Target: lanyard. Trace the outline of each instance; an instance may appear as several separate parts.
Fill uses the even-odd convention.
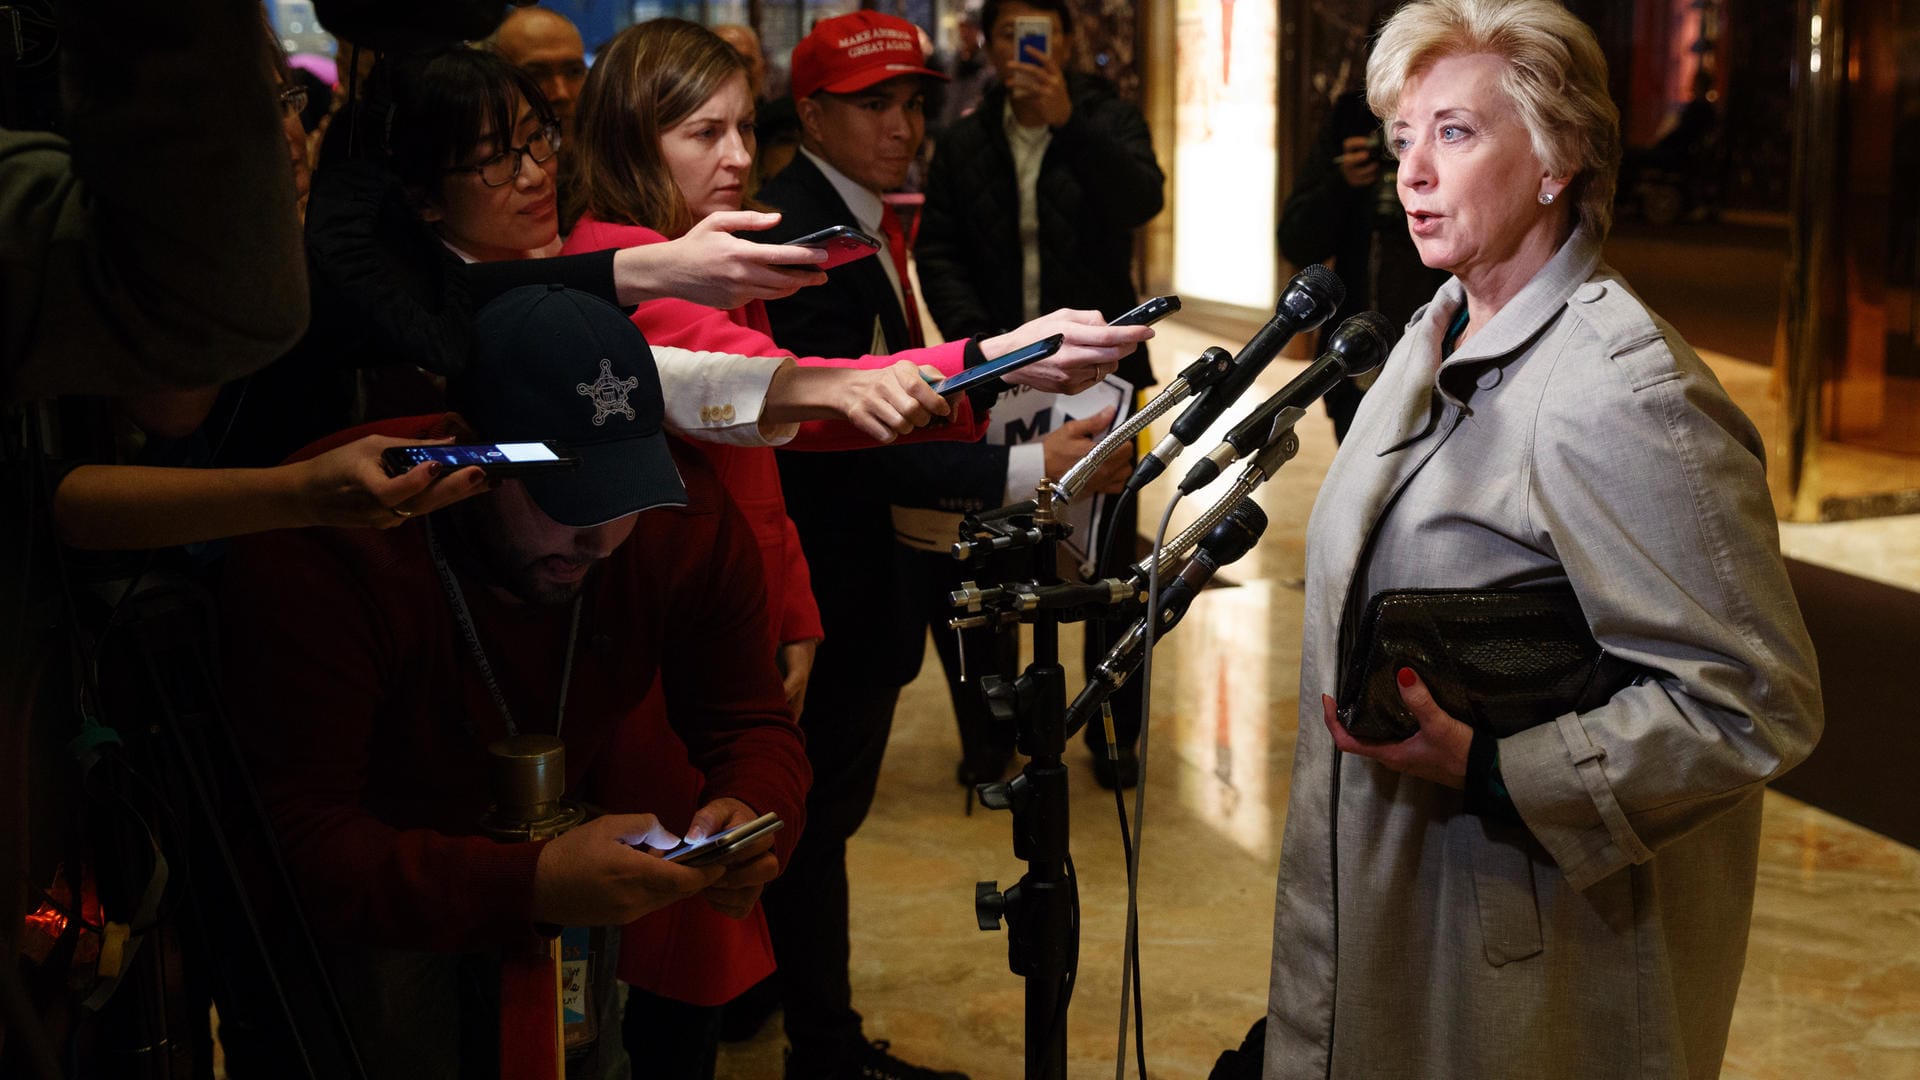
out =
[[[434,522],[430,520],[426,523],[429,552],[452,610],[459,624],[481,677],[492,697],[510,736],[519,735],[519,730],[482,645],[463,592],[440,547]],[[556,710],[554,736],[560,735],[566,709],[582,607],[581,595],[576,595],[572,603],[569,633]],[[467,735],[475,734],[470,717],[465,724]]]

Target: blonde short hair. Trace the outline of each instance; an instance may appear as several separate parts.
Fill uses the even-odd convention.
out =
[[[1555,174],[1575,176],[1569,188],[1581,224],[1595,240],[1604,240],[1609,229],[1621,153],[1618,109],[1608,94],[1607,62],[1590,28],[1556,0],[1416,0],[1399,9],[1382,29],[1367,65],[1366,84],[1368,107],[1384,121],[1392,121],[1407,81],[1443,57],[1488,53],[1506,62],[1501,86],[1529,131],[1535,155]]]

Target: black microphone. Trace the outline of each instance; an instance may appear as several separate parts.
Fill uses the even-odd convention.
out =
[[[1240,502],[1201,540],[1192,557],[1160,594],[1158,637],[1173,629],[1186,613],[1193,600],[1220,567],[1238,560],[1255,546],[1268,524],[1267,514],[1249,497]],[[1101,703],[1122,686],[1144,659],[1147,617],[1138,618],[1093,671],[1089,683],[1068,709],[1066,731],[1070,734],[1089,720]]]
[[[1332,271],[1317,263],[1295,275],[1277,303],[1275,314],[1235,356],[1233,369],[1219,382],[1199,394],[1173,424],[1170,433],[1139,464],[1126,486],[1136,492],[1158,477],[1186,446],[1197,440],[1246,389],[1298,332],[1315,328],[1331,316],[1345,298],[1345,286]]]
[[[1326,349],[1308,367],[1230,430],[1223,441],[1191,469],[1179,486],[1182,494],[1189,494],[1212,482],[1226,466],[1270,443],[1277,434],[1297,421],[1305,408],[1328,392],[1344,377],[1359,375],[1378,367],[1390,350],[1391,324],[1379,313],[1368,311],[1345,320],[1328,339]]]

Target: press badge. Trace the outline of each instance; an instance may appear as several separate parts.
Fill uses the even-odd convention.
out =
[[[591,1046],[596,1036],[591,987],[591,928],[570,928],[563,929],[560,941],[560,991],[565,1048],[570,1051]]]

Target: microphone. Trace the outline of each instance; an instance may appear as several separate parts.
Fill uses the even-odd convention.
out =
[[[1330,391],[1342,378],[1362,374],[1379,366],[1390,350],[1391,325],[1379,313],[1368,311],[1347,319],[1329,337],[1326,349],[1308,367],[1234,427],[1222,442],[1191,469],[1178,488],[1187,495],[1212,482],[1226,466],[1270,443],[1279,432],[1291,427],[1304,413],[1304,408]]]
[[[1235,562],[1253,548],[1269,523],[1266,513],[1250,498],[1243,499],[1203,538],[1191,558],[1171,582],[1160,593],[1158,637],[1173,629],[1186,613],[1193,600],[1221,566]],[[1066,730],[1070,734],[1085,724],[1112,693],[1121,687],[1143,660],[1148,619],[1138,618],[1091,674],[1090,681],[1068,709]]]
[[[1332,271],[1316,263],[1295,275],[1277,303],[1275,314],[1236,355],[1232,370],[1220,381],[1199,394],[1174,423],[1170,432],[1139,465],[1125,487],[1136,493],[1160,475],[1185,447],[1198,439],[1243,392],[1297,333],[1319,326],[1338,308],[1345,298],[1345,286]]]

